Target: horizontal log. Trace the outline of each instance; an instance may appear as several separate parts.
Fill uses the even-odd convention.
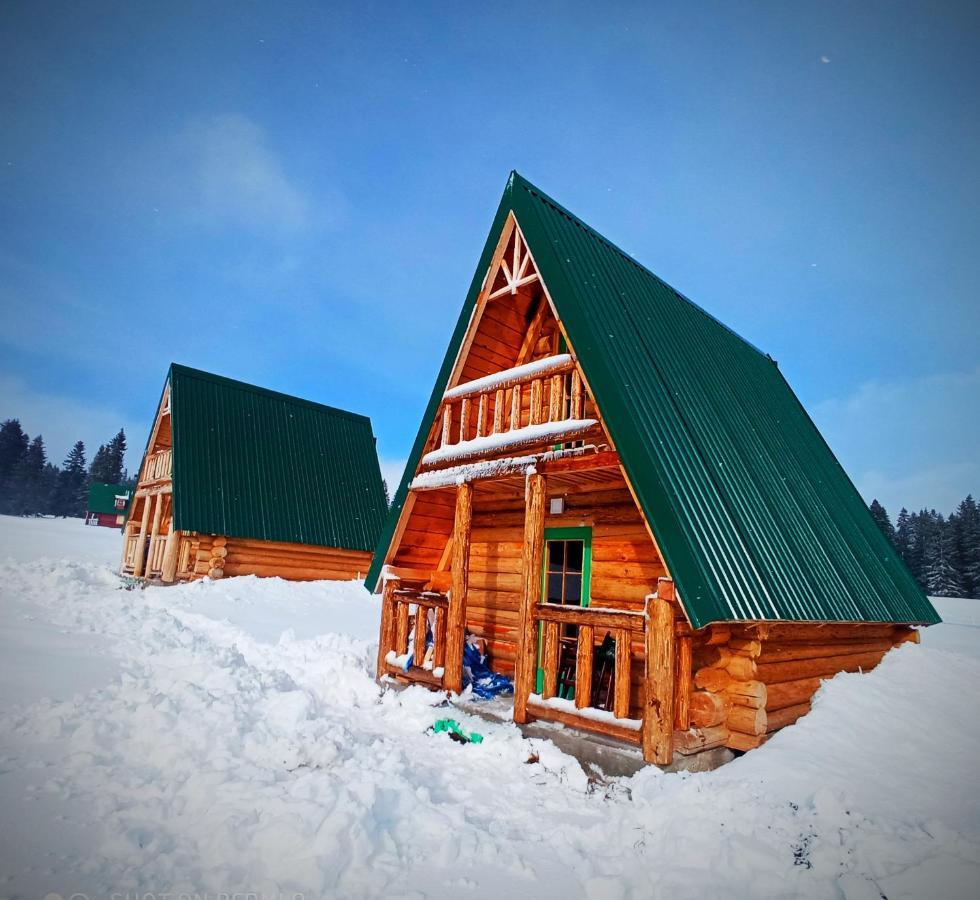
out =
[[[564,624],[574,624],[585,625],[600,629],[624,628],[642,631],[645,621],[643,614],[623,611],[610,611],[593,609],[586,607],[561,606],[556,604],[539,604],[533,607],[532,614],[536,621],[552,621]]]
[[[752,637],[759,637],[771,642],[794,641],[819,642],[834,642],[842,640],[865,640],[892,636],[898,631],[904,630],[902,626],[886,623],[772,623],[754,623],[743,627],[746,635]]]
[[[887,638],[881,638],[869,641],[856,641],[814,644],[799,642],[763,643],[761,655],[756,660],[757,664],[763,664],[793,660],[818,658],[879,651],[883,652],[893,647],[893,642]]]
[[[791,724],[810,711],[810,703],[802,703],[774,711],[768,715],[767,726],[767,731],[771,732]]]
[[[713,692],[718,692],[723,690],[735,681],[731,674],[724,669],[715,667],[705,667],[695,671],[694,682],[696,687]]]
[[[753,735],[732,731],[729,736],[726,742],[726,746],[731,749],[744,752],[755,749],[764,744],[767,739],[767,735]]]
[[[686,731],[674,731],[673,736],[673,748],[675,752],[684,755],[688,755],[717,747],[724,746],[729,736],[729,730],[723,724],[711,727],[703,728],[693,728]]]
[[[550,721],[560,722],[568,726],[582,730],[594,732],[632,744],[640,744],[640,731],[615,724],[602,720],[587,718],[539,704],[533,700],[529,700],[527,710],[530,717]]]
[[[746,706],[732,705],[726,717],[726,724],[730,730],[742,732],[748,734],[764,734],[767,729],[767,714],[764,708],[754,709]]]
[[[749,681],[747,682],[733,682],[723,690],[723,695],[742,705],[759,706],[766,706],[768,697],[768,689],[764,683],[757,681]]]
[[[809,659],[764,664],[760,663],[756,665],[758,680],[770,684],[785,681],[794,681],[802,678],[831,675],[843,671],[851,672],[859,670],[870,670],[878,664],[884,655],[882,650],[873,652]]]
[[[763,651],[763,646],[761,641],[757,640],[739,639],[733,638],[728,642],[728,648],[733,651],[752,658],[758,657]]]
[[[767,696],[766,707],[771,715],[774,711],[808,701],[819,688],[823,680],[819,676],[792,681],[788,681],[767,685]]]
[[[696,691],[691,694],[690,703],[690,722],[693,727],[704,728],[723,724],[728,712],[729,705],[721,695],[716,694],[705,691]]]

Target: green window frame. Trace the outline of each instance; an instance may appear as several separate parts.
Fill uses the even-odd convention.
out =
[[[547,597],[548,541],[582,541],[583,545],[581,595],[580,606],[588,608],[591,601],[591,578],[593,526],[569,526],[544,528],[541,580],[540,584],[539,603],[545,603]],[[543,624],[539,622],[536,676],[536,691],[539,695],[543,689],[544,677],[543,669],[540,664],[543,652]]]

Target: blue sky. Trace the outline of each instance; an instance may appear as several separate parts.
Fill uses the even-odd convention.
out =
[[[890,507],[933,505],[945,511],[968,491],[980,491],[980,106],[980,13],[968,3],[308,4],[3,4],[0,8],[0,417],[19,416],[29,433],[43,432],[58,462],[75,436],[97,444],[123,425],[140,451],[169,361],[173,360],[371,415],[387,472],[394,473],[408,450],[509,170],[516,169],[776,359],[866,497],[877,495]]]

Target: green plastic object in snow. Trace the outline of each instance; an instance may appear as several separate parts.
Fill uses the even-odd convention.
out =
[[[483,736],[475,732],[468,734],[463,731],[459,723],[452,719],[440,719],[433,723],[432,729],[434,733],[439,733],[444,732],[456,735],[463,739],[466,742],[478,744],[483,742]]]

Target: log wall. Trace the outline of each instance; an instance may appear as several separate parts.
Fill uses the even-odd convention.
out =
[[[809,712],[812,698],[823,680],[842,672],[871,671],[890,648],[906,640],[918,640],[914,628],[888,624],[828,624],[782,623],[774,625],[754,625],[712,626],[695,635],[693,654],[693,690],[690,703],[691,727],[727,729],[724,745],[742,752],[759,746],[773,733]]]
[[[178,551],[179,566],[177,574],[178,580],[194,580],[210,575],[217,578],[251,574],[261,577],[277,576],[289,580],[303,581],[324,579],[337,580],[352,580],[364,577],[370,564],[372,554],[368,552],[301,544],[184,533],[181,537],[181,545]]]

